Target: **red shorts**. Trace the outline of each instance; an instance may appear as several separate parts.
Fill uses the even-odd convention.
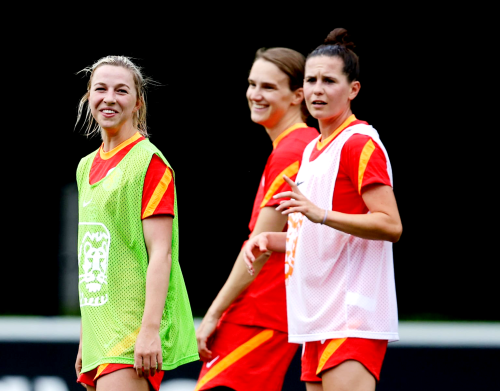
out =
[[[100,377],[106,374],[108,374],[124,368],[133,368],[133,364],[102,364],[90,371],[80,374],[77,380],[78,383],[82,383],[91,386],[95,387],[95,381]],[[147,378],[154,390],[158,391],[162,380],[164,375],[164,371],[160,371],[155,373],[155,375]]]
[[[276,391],[281,391],[285,375],[299,345],[288,343],[288,334],[280,331],[258,327],[246,326],[225,322],[220,322],[213,336],[209,342],[208,347],[212,352],[212,360],[203,364],[195,390],[206,390],[218,386],[225,386],[240,391],[253,391],[257,390]]]
[[[317,341],[307,342],[303,344],[301,379],[302,381],[311,382],[320,382],[322,373],[326,370],[330,369],[347,360],[356,360],[365,366],[378,382],[380,378],[380,372],[387,348],[388,340],[381,340],[357,338],[342,338],[340,339],[328,339],[323,342]]]

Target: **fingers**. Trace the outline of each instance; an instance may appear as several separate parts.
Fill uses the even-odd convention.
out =
[[[144,376],[145,377],[155,376],[156,373],[162,370],[162,358],[161,354],[158,356],[147,356],[143,357],[142,366],[139,371],[137,371],[138,376],[140,377]]]
[[[138,376],[138,377],[142,377],[143,375],[143,366],[142,362],[139,364],[134,364],[135,369]]]
[[[294,181],[291,180],[288,176],[284,175],[283,176],[284,180],[290,185],[292,189],[298,189],[298,188]]]
[[[155,376],[156,373],[160,371],[161,371],[162,363],[162,359],[160,354],[160,357],[157,356],[154,363],[152,363],[151,370],[150,369],[151,376]]]
[[[82,366],[82,362],[80,354],[79,356],[78,354],[77,359],[75,365],[75,369],[77,378],[78,378],[81,372]]]
[[[203,348],[199,350],[199,354],[202,361],[210,361],[212,358],[212,351],[206,348]]]
[[[207,347],[206,343],[207,339],[205,338],[200,338],[202,337],[198,338],[198,349],[200,357],[203,361],[209,361],[212,357],[212,353]]]
[[[299,197],[299,194],[292,191],[287,191],[279,193],[278,193],[273,196],[274,199],[285,198],[293,198],[295,199]]]

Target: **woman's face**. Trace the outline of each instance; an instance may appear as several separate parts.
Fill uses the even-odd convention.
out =
[[[288,76],[272,63],[262,59],[258,59],[253,63],[248,80],[249,84],[246,94],[251,114],[252,121],[270,129],[274,128],[284,116],[292,105],[296,105],[297,97],[297,93],[290,90]],[[299,104],[302,99],[300,98]]]
[[[350,112],[350,106],[351,102],[356,96],[359,91],[360,85],[358,81],[349,82],[343,71],[344,64],[342,59],[338,57],[320,56],[316,56],[307,60],[305,68],[304,93],[308,110],[313,117],[319,120],[326,120],[338,118],[348,111]]]
[[[132,73],[128,70],[120,66],[104,65],[99,67],[95,70],[92,78],[89,99],[89,104],[92,115],[103,129],[117,131],[123,128],[124,126],[133,128],[133,117],[140,106],[140,102],[138,100]]]

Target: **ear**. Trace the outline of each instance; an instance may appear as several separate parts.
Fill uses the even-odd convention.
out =
[[[294,91],[293,92],[294,96],[292,101],[292,105],[300,105],[302,102],[304,98],[304,92],[302,87],[298,88]]]
[[[359,81],[356,80],[351,83],[351,90],[349,96],[349,100],[353,100],[356,97],[360,90],[361,86]]]
[[[143,105],[143,98],[141,97],[142,98],[138,98],[135,106],[133,111],[134,113],[138,111],[139,111],[139,110]]]

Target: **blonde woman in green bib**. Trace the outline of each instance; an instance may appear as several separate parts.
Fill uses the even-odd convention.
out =
[[[177,205],[173,171],[162,152],[147,139],[145,88],[147,82],[140,69],[129,58],[121,56],[106,56],[84,70],[89,76],[87,91],[80,101],[77,124],[86,106],[87,136],[99,133],[103,141],[101,147],[81,160],[77,169],[79,220],[78,238],[79,292],[82,325],[80,343],[75,365],[77,381],[89,390],[158,391],[165,371],[199,359],[192,314],[178,258],[178,226]]]

